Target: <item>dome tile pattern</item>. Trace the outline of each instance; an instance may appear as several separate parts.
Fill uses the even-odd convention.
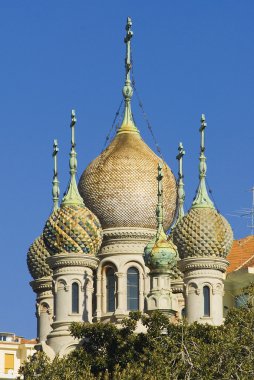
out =
[[[103,228],[126,227],[135,227],[156,229],[157,224],[155,212],[157,199],[157,170],[158,162],[162,160],[147,146],[138,133],[123,133],[117,135],[108,147],[94,160],[90,164],[81,176],[79,183],[79,191],[87,207],[93,211],[98,217]],[[164,163],[164,229],[167,230],[171,225],[175,215],[177,194],[176,183],[174,175],[168,166]]]
[[[41,236],[36,239],[30,247],[27,254],[27,263],[29,271],[34,280],[39,279],[43,277],[51,276],[52,272],[50,268],[46,262],[46,260],[50,255],[50,254],[45,245],[42,234]]]
[[[230,250],[233,242],[233,233],[231,227],[224,217],[213,208],[209,207],[205,208],[191,208],[189,212],[182,218],[173,231],[173,236],[174,244],[176,244],[181,259],[189,257],[207,257],[211,256],[222,257],[226,257]]]
[[[175,267],[177,263],[178,257],[177,247],[173,243],[171,240],[167,240],[166,234],[162,233],[155,241],[153,239],[153,245],[151,248],[151,243],[145,248],[144,253],[144,257],[146,265],[152,270],[171,270]]]
[[[45,243],[51,254],[64,253],[78,253],[92,255],[96,255],[100,247],[102,240],[102,231],[100,223],[98,219],[89,209],[84,206],[78,205],[62,206],[53,213],[46,222],[43,233]]]

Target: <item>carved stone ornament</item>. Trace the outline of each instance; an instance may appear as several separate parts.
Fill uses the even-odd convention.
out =
[[[143,255],[144,249],[148,241],[152,239],[155,235],[156,231],[152,229],[134,228],[129,227],[127,228],[111,228],[103,230],[103,241],[101,249],[99,252],[100,255],[107,255],[122,254],[137,253]]]
[[[43,292],[52,290],[52,278],[50,277],[43,277],[43,278],[35,280],[30,282],[30,284],[34,292],[38,293],[39,292]]]
[[[223,273],[225,272],[229,264],[229,262],[225,259],[221,257],[222,258],[213,257],[215,258],[203,257],[196,257],[194,258],[188,258],[181,260],[180,260],[179,264],[180,270],[184,273],[192,270],[201,269],[212,269],[221,271]]]
[[[96,269],[98,266],[99,260],[98,258],[86,255],[74,254],[69,254],[58,254],[48,258],[47,261],[52,269],[69,267],[71,266],[88,267],[92,269]]]
[[[103,243],[108,241],[109,240],[124,240],[128,241],[132,240],[137,241],[135,240],[144,241],[148,241],[156,235],[156,231],[155,229],[145,228],[130,228],[132,227],[124,228],[125,227],[119,228],[108,228],[103,230]]]

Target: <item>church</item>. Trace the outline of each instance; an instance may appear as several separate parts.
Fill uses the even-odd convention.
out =
[[[59,187],[57,161],[58,143],[55,139],[53,150],[54,167],[53,188],[53,211],[46,222],[42,233],[29,248],[27,259],[28,268],[33,279],[30,284],[36,295],[36,307],[38,348],[47,353],[52,359],[56,354],[65,355],[79,344],[70,336],[69,327],[72,322],[110,322],[120,325],[122,320],[132,311],[139,310],[148,314],[157,309],[168,315],[175,324],[185,317],[189,323],[195,322],[222,325],[225,311],[234,305],[244,279],[247,284],[250,278],[244,274],[239,277],[234,267],[234,274],[226,275],[229,265],[228,257],[233,243],[233,232],[227,220],[219,213],[209,195],[206,185],[205,131],[207,126],[205,116],[201,114],[200,134],[199,178],[197,173],[197,191],[190,210],[185,214],[184,203],[183,161],[185,152],[183,145],[179,144],[177,159],[179,168],[177,178],[163,159],[155,154],[143,140],[132,115],[131,102],[133,91],[131,72],[131,54],[132,22],[128,17],[126,28],[125,84],[123,88],[124,116],[114,138],[102,153],[85,168],[78,184],[76,180],[77,160],[75,135],[76,117],[74,110],[71,115],[70,181],[59,206]]]

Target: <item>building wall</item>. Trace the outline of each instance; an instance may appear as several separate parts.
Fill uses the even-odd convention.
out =
[[[18,373],[20,367],[27,358],[35,353],[34,343],[22,343],[22,339],[18,338],[18,342],[0,342],[0,380],[5,379],[17,379]],[[10,369],[7,374],[6,365],[6,355],[13,355],[13,369]]]

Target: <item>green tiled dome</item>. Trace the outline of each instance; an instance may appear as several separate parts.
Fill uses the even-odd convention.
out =
[[[36,239],[30,247],[27,254],[27,263],[29,271],[31,275],[35,280],[43,277],[50,276],[52,272],[47,263],[46,264],[46,260],[50,255],[50,254],[45,245],[42,234],[41,236]]]
[[[52,214],[47,221],[43,233],[45,243],[51,254],[64,253],[82,253],[90,255],[96,255],[100,247],[102,240],[102,231],[100,223],[98,219],[89,209],[82,205],[73,205],[63,205]]]
[[[144,257],[146,265],[152,270],[171,270],[175,267],[177,263],[178,257],[177,247],[173,243],[172,241],[167,239],[167,237],[162,230],[158,238],[153,239],[146,247],[144,251]]]

